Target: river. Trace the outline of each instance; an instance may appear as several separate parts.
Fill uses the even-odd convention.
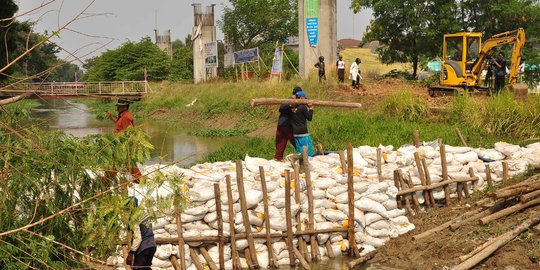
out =
[[[208,154],[218,149],[227,143],[233,143],[242,139],[240,138],[214,138],[198,137],[189,135],[189,131],[181,127],[174,127],[164,124],[143,120],[135,114],[135,124],[143,129],[150,136],[150,140],[155,148],[152,153],[153,159],[148,162],[148,164],[160,162],[176,162],[181,166],[189,166],[201,160]],[[113,133],[114,127],[114,123],[107,119],[102,120],[97,118],[85,104],[75,102],[70,100],[56,99],[49,100],[39,100],[40,104],[31,110],[31,117],[41,123],[47,124],[50,127],[62,130],[66,133],[78,137],[94,134]],[[111,104],[111,112],[115,109]]]

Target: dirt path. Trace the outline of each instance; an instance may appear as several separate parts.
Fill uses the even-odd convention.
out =
[[[510,230],[520,224],[529,217],[532,212],[540,210],[540,205],[492,222],[484,226],[476,222],[461,227],[453,232],[447,229],[426,238],[418,240],[412,240],[413,236],[428,230],[446,222],[466,212],[476,209],[467,205],[472,205],[476,199],[470,199],[460,204],[454,204],[449,207],[430,209],[425,213],[421,213],[411,218],[411,222],[416,225],[416,229],[409,233],[387,243],[370,262],[403,269],[450,269],[455,265],[459,264],[459,256],[465,255],[484,243],[491,237],[496,237]],[[532,229],[527,231],[498,250],[490,257],[478,265],[476,269],[540,269],[540,233]]]

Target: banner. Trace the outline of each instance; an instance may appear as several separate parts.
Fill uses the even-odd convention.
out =
[[[224,67],[226,68],[234,65],[234,54],[232,53],[226,53],[224,56]]]
[[[217,68],[218,66],[218,49],[217,42],[213,41],[215,42],[205,43],[204,46],[205,66],[205,68]]]
[[[277,46],[275,50],[275,54],[274,55],[272,68],[271,73],[273,75],[278,75],[282,73],[283,71],[283,46]]]
[[[310,46],[315,47],[317,46],[318,38],[318,12],[319,8],[318,3],[319,0],[305,0],[304,4],[306,24],[307,35]]]
[[[234,62],[235,64],[239,64],[249,62],[257,62],[259,57],[258,52],[258,48],[251,48],[253,49],[248,49],[240,51],[234,52]]]

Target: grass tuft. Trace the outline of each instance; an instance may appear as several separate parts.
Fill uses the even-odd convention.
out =
[[[394,118],[404,121],[413,121],[420,120],[426,117],[428,112],[427,105],[425,101],[420,97],[416,96],[409,90],[403,90],[394,95],[389,97],[384,100],[382,104],[382,108],[385,114]]]

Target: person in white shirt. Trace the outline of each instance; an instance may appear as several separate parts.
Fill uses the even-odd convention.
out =
[[[350,78],[352,81],[352,87],[355,89],[359,89],[359,86],[361,77],[359,67],[359,63],[360,65],[361,61],[359,58],[355,58],[357,59],[351,64],[350,69]]]
[[[342,58],[343,58],[340,54],[339,59],[336,63],[336,67],[337,69],[338,79],[339,83],[343,83],[344,82],[345,64],[345,63]]]

